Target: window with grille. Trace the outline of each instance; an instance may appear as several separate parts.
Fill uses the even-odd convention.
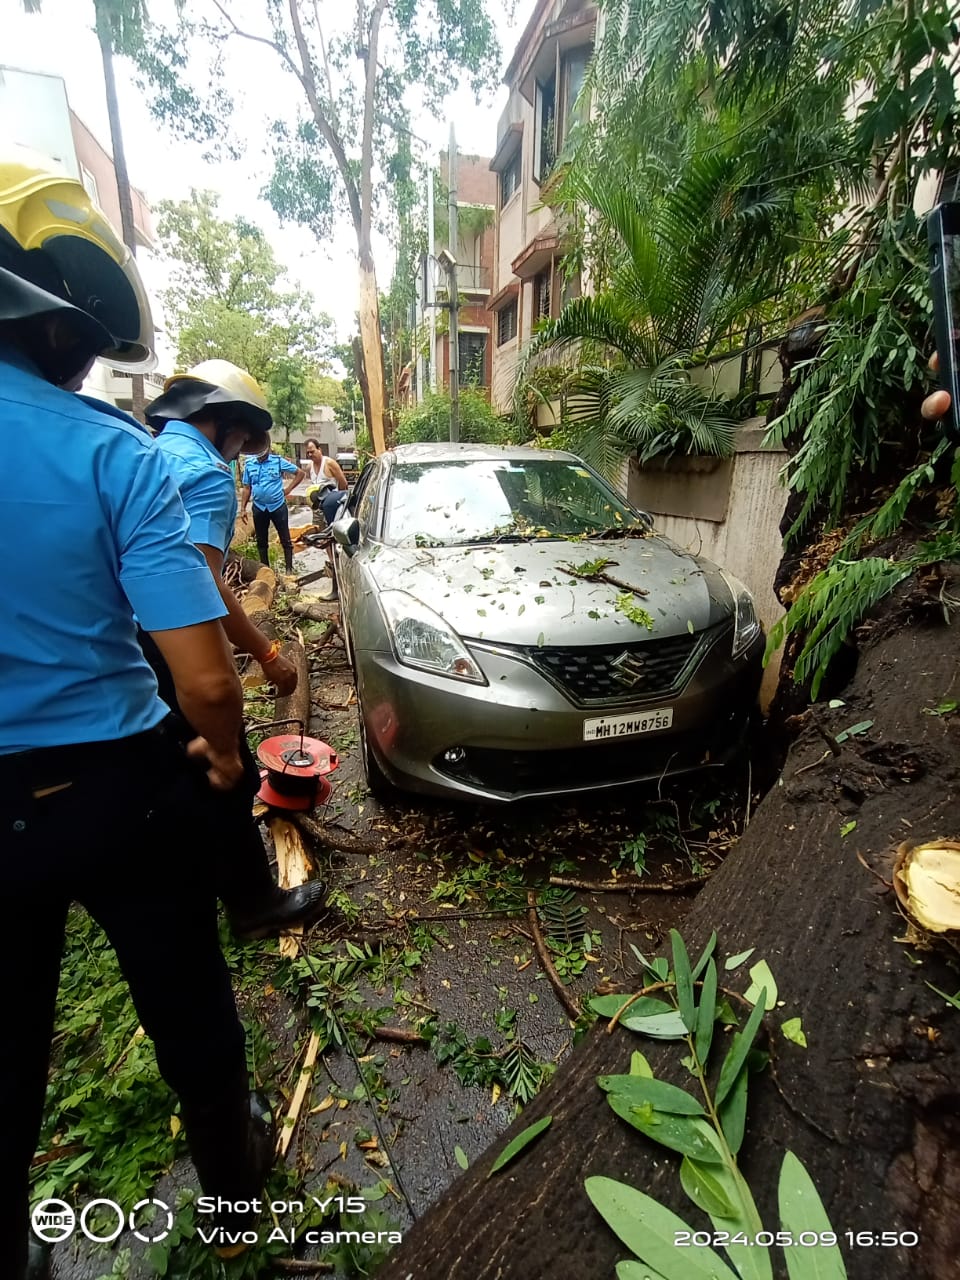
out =
[[[460,385],[486,386],[486,363],[487,333],[467,332],[459,333]]]
[[[937,202],[953,202],[960,201],[960,160],[953,159],[943,172],[941,177]]]
[[[497,320],[497,342],[500,347],[517,336],[518,328],[518,308],[516,300],[499,310]]]
[[[534,141],[534,155],[533,176],[538,183],[543,181],[553,169],[557,154],[557,93],[556,74],[554,73],[544,82],[536,82],[536,123]]]
[[[519,188],[521,179],[521,169],[522,147],[518,147],[514,155],[500,174],[500,201],[501,207],[506,205]]]
[[[551,269],[547,268],[536,276],[534,280],[534,305],[533,316],[534,322],[544,319],[549,319],[551,315]]]

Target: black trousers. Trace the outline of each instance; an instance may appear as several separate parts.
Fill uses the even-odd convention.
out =
[[[20,958],[15,978],[5,985],[3,1046],[0,1050],[0,1092],[4,1112],[0,1159],[0,1276],[19,1280],[24,1268],[28,1225],[28,1172],[41,1127],[65,925],[70,902],[80,902],[103,928],[118,957],[140,1021],[154,1043],[161,1075],[178,1095],[195,1165],[206,1193],[229,1196],[245,1180],[248,1088],[243,1032],[234,1003],[229,973],[218,942],[216,895],[204,853],[212,835],[209,784],[173,734],[156,731],[114,744],[90,744],[0,757],[0,846],[3,861],[4,943],[8,956]],[[65,789],[35,799],[34,790],[69,782]]]
[[[269,565],[268,548],[269,533],[271,522],[276,529],[283,550],[287,572],[293,572],[292,545],[289,529],[289,511],[285,502],[274,511],[263,510],[254,503],[252,509],[255,533],[259,556],[261,563]]]
[[[252,910],[273,892],[276,887],[259,827],[252,817],[253,799],[260,786],[260,772],[243,736],[240,743],[240,753],[244,766],[244,779],[231,792],[212,792],[208,798],[208,811],[215,825],[214,838],[210,840],[206,856],[216,894],[229,910],[242,913]],[[159,649],[149,634],[140,629],[137,635],[145,656],[157,676],[159,696],[181,720],[183,736],[189,738],[197,736],[182,716],[172,675]]]

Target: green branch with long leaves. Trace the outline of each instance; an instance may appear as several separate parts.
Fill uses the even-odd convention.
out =
[[[745,1136],[749,1075],[767,1060],[754,1046],[765,1015],[777,1008],[777,988],[766,961],[751,967],[751,984],[742,996],[720,989],[715,932],[694,966],[678,931],[671,930],[672,966],[664,956],[649,960],[633,947],[648,983],[638,995],[599,997],[590,1006],[632,1032],[660,1040],[674,1040],[686,1046],[683,1064],[695,1081],[696,1093],[655,1077],[644,1055],[634,1052],[629,1073],[598,1078],[612,1111],[655,1143],[681,1156],[680,1185],[693,1206],[709,1218],[713,1231],[702,1233],[642,1191],[608,1177],[589,1177],[584,1184],[587,1195],[604,1220],[636,1257],[617,1264],[617,1280],[773,1280],[772,1246],[782,1249],[791,1280],[846,1280],[846,1271],[837,1238],[812,1180],[797,1157],[786,1150],[780,1171],[778,1189],[779,1231],[767,1231],[737,1158]],[[716,1071],[717,1027],[737,1024],[731,999],[751,1007],[744,1026],[734,1032]],[[806,1046],[799,1020],[791,1019],[780,1028],[785,1038]],[[735,969],[751,952],[727,960],[725,970]],[[730,1264],[726,1263],[711,1244],[723,1246]]]

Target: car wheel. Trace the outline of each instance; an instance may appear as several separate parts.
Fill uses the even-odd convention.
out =
[[[384,802],[397,799],[398,794],[397,788],[390,782],[377,762],[370,747],[364,719],[363,708],[358,696],[358,711],[359,741],[362,764],[369,792],[377,799]]]

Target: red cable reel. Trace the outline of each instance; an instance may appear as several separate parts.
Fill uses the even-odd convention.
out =
[[[326,777],[339,767],[339,756],[328,744],[305,735],[303,723],[297,719],[254,725],[251,729],[266,728],[285,723],[299,725],[300,733],[270,737],[260,743],[256,753],[261,765],[261,785],[257,797],[272,808],[296,811],[308,811],[326,802],[332,789]]]

